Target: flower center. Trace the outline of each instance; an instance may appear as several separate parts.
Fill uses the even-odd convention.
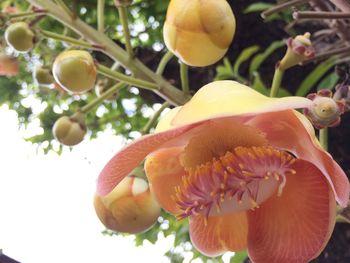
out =
[[[295,162],[295,158],[287,152],[278,150],[270,146],[262,146],[244,147],[238,146],[232,151],[228,151],[222,156],[188,170],[187,174],[182,177],[182,185],[175,188],[176,194],[174,197],[181,212],[176,216],[180,219],[197,214],[202,214],[206,216],[242,211],[256,208],[278,190],[278,195],[282,194],[283,188],[286,182],[286,175],[289,173],[294,174],[296,171],[289,167]]]

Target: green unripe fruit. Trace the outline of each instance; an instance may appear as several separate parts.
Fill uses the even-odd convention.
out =
[[[47,86],[53,84],[55,80],[54,79],[53,75],[52,75],[50,70],[42,67],[37,67],[34,72],[33,75],[34,80],[38,85],[43,86]]]
[[[62,144],[68,146],[72,146],[78,144],[83,140],[86,133],[86,127],[82,118],[63,116],[58,119],[55,123],[53,127],[53,134],[56,139]]]
[[[31,50],[33,48],[34,44],[34,34],[29,27],[27,23],[21,22],[17,22],[12,24],[6,29],[5,33],[5,37],[7,44],[19,52],[27,52]]]
[[[53,65],[53,74],[55,79],[60,85],[62,87],[68,91],[75,94],[80,94],[90,90],[93,88],[95,83],[97,74],[96,67],[94,61],[92,57],[89,53],[85,51],[75,50],[71,50],[63,52],[58,56],[56,58]]]

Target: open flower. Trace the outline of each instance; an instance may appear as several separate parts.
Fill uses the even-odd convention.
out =
[[[250,257],[254,262],[307,262],[313,258],[317,257],[329,239],[335,223],[335,208],[337,200],[341,206],[346,206],[349,195],[349,183],[345,174],[328,153],[318,145],[311,123],[303,116],[292,109],[312,106],[312,100],[300,97],[268,98],[241,84],[231,81],[218,81],[207,85],[200,89],[186,105],[171,110],[159,123],[154,134],[142,137],[126,147],[114,156],[105,167],[99,176],[97,190],[99,195],[106,195],[136,166],[146,157],[145,169],[153,191],[162,207],[180,218],[188,218],[191,241],[196,248],[208,256],[216,256],[228,251],[237,251],[247,249]]]

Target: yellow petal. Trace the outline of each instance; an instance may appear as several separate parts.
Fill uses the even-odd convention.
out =
[[[280,111],[285,109],[298,108],[304,108],[311,105],[312,101],[306,98],[300,97],[271,98],[263,95],[254,90],[249,87],[234,81],[216,81],[202,87],[193,97],[192,99],[181,108],[172,121],[172,126],[179,126],[207,119],[224,116],[245,115],[249,116],[254,114],[267,112]]]

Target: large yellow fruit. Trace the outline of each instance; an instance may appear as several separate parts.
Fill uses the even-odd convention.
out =
[[[87,51],[75,50],[68,50],[70,51],[65,51],[60,54],[56,58],[53,65],[53,74],[55,79],[61,87],[72,93],[76,94],[80,94],[85,92],[93,88],[95,84],[97,74],[96,67],[94,61],[92,57]]]
[[[163,30],[164,41],[169,50],[171,51],[185,63],[192,66],[205,66],[213,64],[222,58],[225,54],[233,39],[236,25],[235,18],[231,9],[226,0],[171,0],[167,13],[166,19]]]
[[[94,204],[97,215],[102,223],[109,229],[119,232],[121,232],[133,234],[145,231],[151,227],[157,220],[160,214],[160,207],[150,190],[147,182],[143,179],[134,176],[130,176],[123,179],[107,196],[102,197],[95,195],[94,200]]]

